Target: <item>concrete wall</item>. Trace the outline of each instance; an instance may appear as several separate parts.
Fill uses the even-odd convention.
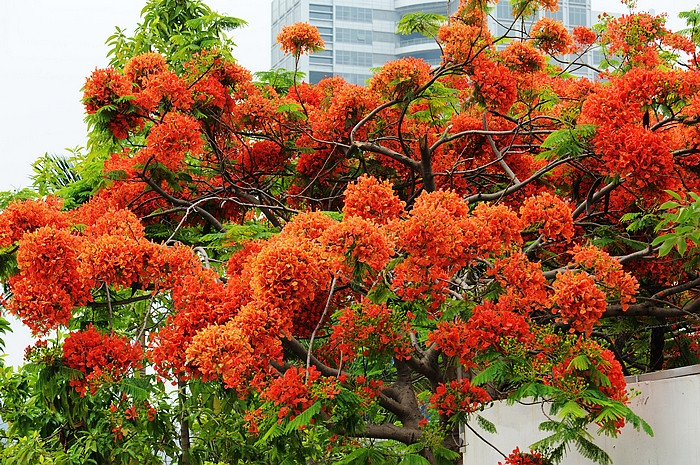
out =
[[[634,412],[648,422],[654,431],[654,437],[650,437],[643,432],[637,432],[628,424],[616,439],[597,435],[592,431],[596,443],[610,455],[614,465],[700,465],[700,365],[637,376],[627,377],[628,390],[639,392],[629,405]],[[483,431],[473,422],[473,429],[507,455],[517,446],[526,451],[529,445],[547,435],[538,430],[538,424],[546,419],[540,406],[508,406],[504,403],[499,403],[481,414],[496,425],[499,433],[493,435]],[[504,458],[467,429],[465,435],[466,441],[464,465],[495,465]],[[592,463],[573,451],[569,451],[563,465],[582,465]],[[544,411],[548,412],[546,405]]]

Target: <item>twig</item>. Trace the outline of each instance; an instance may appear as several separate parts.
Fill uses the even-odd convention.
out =
[[[310,339],[309,346],[307,353],[306,363],[306,367],[305,384],[307,384],[309,376],[309,371],[311,360],[312,349],[315,337],[323,322],[328,311],[334,292],[337,279],[335,274],[332,279],[329,293],[327,301],[324,310],[320,319],[314,330],[311,335]]]
[[[477,437],[488,445],[501,455],[504,458],[508,457],[507,456],[497,448],[497,447],[487,440],[482,436],[472,427],[467,423],[465,421],[464,425],[472,431]]]

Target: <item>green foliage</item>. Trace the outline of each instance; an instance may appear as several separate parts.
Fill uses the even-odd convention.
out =
[[[700,243],[700,196],[692,191],[688,193],[690,199],[684,199],[677,193],[670,191],[665,191],[675,199],[661,205],[660,209],[664,211],[661,216],[661,220],[656,227],[656,231],[664,231],[665,233],[655,238],[652,243],[653,246],[661,245],[658,253],[661,258],[666,255],[675,247],[680,256],[684,256],[689,242],[696,246]]]
[[[427,37],[435,38],[441,25],[448,19],[444,16],[436,13],[414,12],[405,15],[397,24],[396,32],[403,35],[420,34]]]
[[[582,124],[570,129],[563,129],[555,131],[548,136],[542,144],[541,148],[548,149],[538,155],[548,160],[555,158],[561,159],[568,156],[577,157],[584,153],[588,143],[595,133],[596,126],[589,124]]]
[[[530,447],[535,450],[543,451],[555,464],[561,461],[569,447],[573,445],[582,456],[594,462],[604,465],[611,465],[612,461],[606,453],[592,442],[592,436],[585,429],[585,420],[568,415],[561,421],[551,420],[543,422],[539,427],[541,431],[551,432],[552,434],[533,444]]]
[[[10,324],[8,320],[1,316],[0,317],[0,335],[3,335],[9,333],[7,332],[12,332]],[[5,343],[4,338],[0,337],[0,349],[5,349]]]
[[[493,434],[497,434],[497,429],[494,423],[491,422],[480,415],[476,415],[477,424],[483,429],[489,433]]]
[[[686,24],[688,27],[677,32],[681,34],[689,36],[695,44],[700,45],[700,9],[696,9],[688,11],[684,11],[679,13],[679,18],[686,20]]]
[[[299,84],[306,77],[305,73],[290,71],[281,68],[267,71],[261,71],[254,73],[254,77],[258,80],[254,83],[260,87],[271,86],[279,95],[287,95],[288,91],[295,83]]]
[[[148,52],[156,52],[164,55],[176,72],[182,72],[184,65],[195,53],[208,49],[217,49],[228,58],[232,58],[230,51],[235,44],[226,34],[230,30],[246,25],[246,21],[233,17],[220,15],[198,0],[150,0],[141,12],[142,22],[138,24],[132,37],[127,36],[124,30],[117,27],[115,33],[108,38],[106,43],[110,48],[108,55],[111,65],[121,69],[132,56]]]
[[[38,198],[40,196],[32,189],[25,188],[15,191],[0,191],[0,210],[5,209],[11,202],[15,201],[19,201]]]
[[[46,153],[32,164],[35,175],[32,176],[33,185],[41,196],[52,194],[81,179],[77,173],[75,167],[74,159],[69,158],[55,154]]]

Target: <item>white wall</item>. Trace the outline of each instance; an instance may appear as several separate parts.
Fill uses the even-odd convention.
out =
[[[634,389],[640,393],[631,401],[631,409],[648,422],[654,431],[654,437],[650,437],[643,432],[635,431],[632,426],[627,425],[616,439],[605,436],[596,436],[594,432],[595,442],[609,454],[615,465],[700,465],[700,365],[627,378],[628,390]],[[529,450],[528,446],[547,435],[538,430],[538,424],[546,419],[540,406],[508,406],[504,403],[498,403],[481,415],[495,423],[499,434],[490,434],[483,431],[474,423],[473,427],[487,440],[507,455],[518,445],[523,452]],[[495,465],[504,458],[467,429],[464,465]],[[575,451],[570,451],[562,465],[585,465],[593,463],[579,456]]]

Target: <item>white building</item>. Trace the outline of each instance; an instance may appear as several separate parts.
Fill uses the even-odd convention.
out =
[[[340,75],[350,83],[363,84],[371,75],[371,68],[379,67],[389,61],[406,56],[421,58],[434,65],[440,63],[440,51],[434,40],[417,34],[406,36],[396,34],[396,24],[405,14],[418,11],[438,13],[444,15],[457,10],[459,0],[424,1],[406,0],[273,0],[271,24],[272,43],[271,58],[272,68],[295,69],[293,56],[284,55],[276,41],[277,35],[283,26],[302,21],[317,26],[325,43],[325,50],[300,59],[299,70],[305,73],[309,82],[315,83],[327,76]],[[563,21],[569,29],[582,25],[591,27],[591,0],[560,0],[560,9],[555,12],[540,13]],[[508,0],[500,0],[492,12],[488,25],[494,34],[502,35],[512,23],[511,6]],[[569,72],[593,78],[593,72],[586,68],[569,68]],[[517,28],[512,35],[523,28]]]

